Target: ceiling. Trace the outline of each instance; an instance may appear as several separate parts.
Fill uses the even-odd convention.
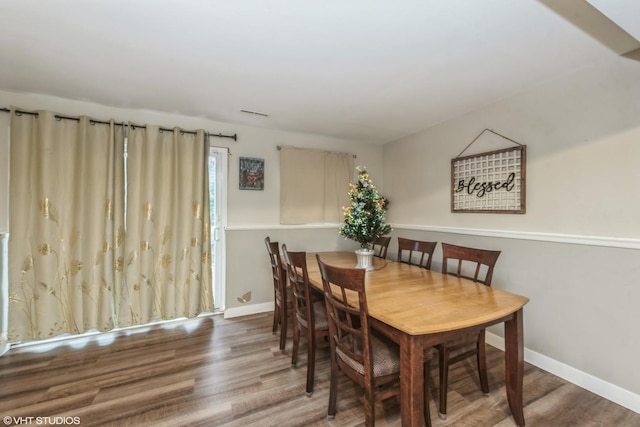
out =
[[[49,95],[132,109],[154,110],[232,123],[323,135],[380,144],[409,135],[537,86],[550,79],[617,56],[617,54],[557,14],[539,0],[305,0],[91,0],[1,0],[0,5],[0,89]],[[640,0],[588,0],[634,37],[640,40]],[[267,113],[268,117],[240,111]]]

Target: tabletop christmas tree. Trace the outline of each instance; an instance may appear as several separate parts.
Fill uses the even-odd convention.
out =
[[[354,183],[350,183],[350,205],[344,208],[344,223],[338,232],[343,236],[359,243],[361,248],[367,250],[372,250],[374,242],[380,237],[391,232],[391,226],[387,224],[385,219],[387,203],[386,199],[379,194],[375,186],[369,176],[365,168],[358,167],[358,180]]]

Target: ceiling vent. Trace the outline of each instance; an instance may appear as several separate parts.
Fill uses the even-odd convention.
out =
[[[269,114],[261,112],[259,112],[248,110],[241,109],[240,111],[244,113],[260,116],[265,117],[269,117]]]

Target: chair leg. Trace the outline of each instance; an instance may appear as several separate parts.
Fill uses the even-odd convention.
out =
[[[365,427],[373,427],[375,424],[375,399],[374,395],[373,390],[365,390],[365,400],[364,404],[365,416]]]
[[[479,375],[481,386],[483,393],[488,394],[489,392],[488,380],[486,366],[486,361],[485,330],[483,329],[480,333],[478,338],[477,345],[477,362]]]
[[[276,301],[274,308],[274,314],[273,321],[272,332],[275,334],[276,331],[280,320],[280,312],[278,303]]]
[[[442,345],[439,349],[439,407],[439,416],[442,420],[446,419],[447,403],[448,380],[449,360],[449,351],[446,345]]]
[[[287,310],[286,303],[283,302],[282,306],[280,308],[280,325],[281,329],[280,336],[280,350],[284,352],[285,348],[287,335],[288,314]]]
[[[329,401],[327,415],[327,420],[332,420],[335,418],[336,410],[337,393],[338,379],[338,371],[339,369],[336,361],[335,360],[335,351],[332,347],[331,366],[330,380]]]
[[[316,345],[315,338],[312,333],[308,333],[307,336],[307,372],[306,393],[308,397],[312,396],[314,388],[315,366],[315,361]]]
[[[300,336],[300,327],[298,324],[297,320],[294,320],[293,327],[293,339],[292,354],[291,363],[293,367],[297,366],[298,353]]]

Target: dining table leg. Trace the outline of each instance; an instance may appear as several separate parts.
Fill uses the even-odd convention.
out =
[[[424,398],[424,360],[423,347],[418,337],[410,335],[404,335],[400,340],[400,387],[401,423],[402,427],[414,427],[423,426],[424,410],[423,404]]]
[[[525,425],[523,410],[523,387],[524,365],[523,319],[523,310],[521,309],[514,313],[512,317],[505,322],[505,352],[506,384],[507,397],[510,409],[517,425],[521,427]]]

